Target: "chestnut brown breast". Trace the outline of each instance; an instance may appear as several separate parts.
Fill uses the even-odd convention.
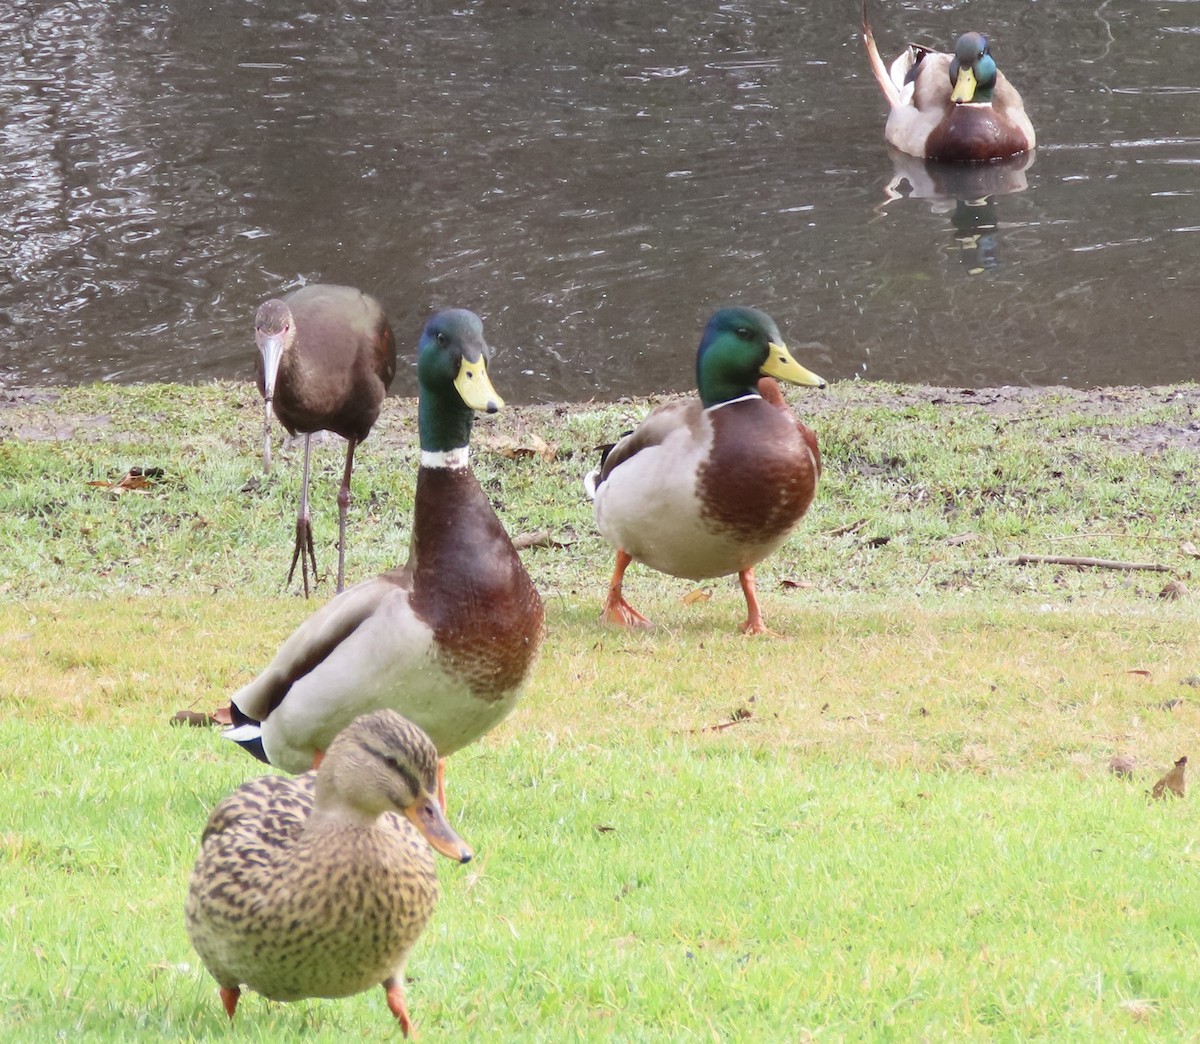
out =
[[[514,546],[470,469],[421,468],[418,474],[412,547],[407,568],[412,584],[411,604],[416,615],[431,628],[446,668],[464,677],[476,695],[484,699],[499,699],[521,684],[533,662],[543,633],[544,608]]]
[[[942,122],[931,132],[926,145],[926,158],[944,162],[984,162],[1011,156],[1028,150],[1026,139],[1020,131],[1004,119],[994,107],[982,105],[956,105]]]
[[[703,518],[715,528],[724,528],[741,539],[758,542],[770,540],[789,531],[802,517],[813,500],[818,473],[817,459],[794,416],[760,398],[730,404],[710,413],[714,431],[713,444],[708,462],[700,469],[697,486]]]

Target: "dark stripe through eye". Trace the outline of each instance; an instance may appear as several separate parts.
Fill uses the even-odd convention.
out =
[[[393,756],[377,750],[371,750],[373,754],[383,762],[401,778],[413,794],[419,794],[422,788],[419,779],[407,766],[401,763]]]

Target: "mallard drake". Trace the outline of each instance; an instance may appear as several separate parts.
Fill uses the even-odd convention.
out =
[[[638,426],[604,453],[600,467],[585,478],[600,533],[616,548],[616,564],[601,619],[619,627],[650,627],[650,621],[626,602],[622,594],[623,574],[632,560],[669,575],[697,580],[738,573],[748,610],[743,633],[767,632],[756,594],[753,566],[778,548],[810,506],[821,470],[816,435],[791,414],[773,378],[801,385],[824,387],[826,382],[794,361],[773,319],[753,308],[733,307],[719,310],[709,319],[699,346],[696,364],[699,396],[656,407]]]
[[[294,777],[266,776],[249,781],[217,804],[206,823],[188,891],[185,913],[187,932],[201,960],[218,983],[225,1011],[233,1019],[242,985],[272,1000],[348,997],[380,983],[406,1037],[413,1030],[404,994],[404,969],[410,951],[433,914],[439,893],[432,849],[463,864],[472,858],[472,851],[451,828],[435,800],[437,752],[427,735],[396,712],[384,709],[357,718],[333,741],[319,770]]]
[[[257,310],[255,324],[257,384],[264,401],[264,470],[270,470],[270,417],[272,410],[291,436],[304,435],[303,478],[293,554],[286,582],[290,584],[299,559],[305,596],[309,594],[308,567],[310,561],[315,583],[317,572],[308,495],[311,435],[317,431],[330,430],[348,440],[343,478],[339,491],[338,593],[344,588],[347,509],[350,502],[350,482],[355,448],[370,434],[396,370],[396,348],[393,333],[380,302],[354,288],[312,283],[284,297],[267,300]]]
[[[338,594],[297,628],[262,673],[233,696],[230,710],[234,727],[224,733],[263,760],[293,773],[308,770],[336,733],[358,714],[383,706],[398,710],[428,733],[443,758],[480,737],[513,710],[542,639],[543,605],[509,537],[470,468],[468,447],[475,409],[493,414],[504,405],[487,376],[488,349],[478,315],[456,308],[437,314],[425,324],[418,347],[420,465],[417,477],[411,541],[407,563]]]
[[[889,71],[881,58],[868,22],[865,0],[862,11],[862,35],[873,72],[890,106],[884,138],[899,151],[925,159],[953,163],[983,162],[1009,157],[1034,149],[1037,137],[1018,92],[997,68],[986,36],[973,31],[958,38],[953,55],[912,44],[893,61]]]

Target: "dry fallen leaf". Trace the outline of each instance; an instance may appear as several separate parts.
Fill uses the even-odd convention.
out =
[[[1182,580],[1176,579],[1172,579],[1166,583],[1159,593],[1159,598],[1167,600],[1179,600],[1185,597],[1188,593],[1188,589],[1186,585]]]
[[[519,534],[511,539],[516,550],[521,550],[533,547],[545,547],[559,549],[569,547],[575,540],[574,534],[565,536],[555,539],[549,530],[537,530]]]
[[[1180,798],[1184,797],[1186,788],[1185,775],[1187,756],[1180,756],[1173,766],[1154,786],[1151,792],[1152,798],[1163,799],[1168,792]]]
[[[681,602],[686,605],[691,605],[710,600],[712,596],[710,592],[702,588],[698,588],[681,597]]]
[[[1192,541],[1184,541],[1180,546],[1179,550],[1184,554],[1190,557],[1196,558],[1200,558],[1200,551]]]
[[[170,723],[174,726],[186,725],[196,727],[205,727],[214,723],[215,719],[203,712],[188,710],[179,710],[173,715]]]
[[[955,547],[980,540],[979,534],[972,532],[967,532],[947,537],[945,543],[950,546]]]
[[[1120,1006],[1130,1017],[1135,1023],[1149,1023],[1156,1012],[1156,1002],[1152,1000],[1136,998],[1122,1001]]]
[[[1135,760],[1131,756],[1125,755],[1114,755],[1110,760],[1108,764],[1108,769],[1110,773],[1119,778],[1125,779],[1131,778],[1136,764]]]
[[[100,480],[89,481],[88,485],[107,489],[117,493],[132,492],[143,492],[150,488],[155,480],[160,479],[163,475],[163,468],[149,468],[133,467],[115,482],[111,483]]]
[[[526,433],[523,443],[506,436],[497,436],[492,438],[481,440],[484,447],[509,460],[523,457],[537,457],[547,462],[552,462],[557,458],[558,448],[556,444],[548,443],[535,433]]]

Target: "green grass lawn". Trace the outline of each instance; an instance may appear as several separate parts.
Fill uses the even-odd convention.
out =
[[[1134,434],[1195,423],[1196,389],[1126,394],[1122,407],[1051,392],[1012,416],[875,386],[847,385],[822,398],[792,395],[821,433],[827,468],[814,510],[759,578],[765,613],[779,636],[747,639],[735,632],[745,612],[734,580],[695,586],[632,568],[626,593],[659,627],[651,635],[610,633],[595,621],[612,556],[594,533],[577,481],[595,450],[643,413],[646,404],[513,410],[477,426],[475,466],[512,532],[547,528],[561,545],[524,552],[547,603],[548,640],[525,700],[505,725],[449,761],[450,819],[478,854],[467,867],[440,861],[443,901],[409,963],[408,1005],[423,1039],[826,1040],[1185,1040],[1199,1028],[1200,854],[1192,799],[1149,802],[1145,792],[1181,753],[1198,755],[1200,639],[1192,596],[1159,598],[1167,580],[1190,583],[1197,529],[1194,451],[1184,445],[1137,453]],[[89,388],[0,410],[0,744],[0,1034],[5,1039],[371,1039],[399,1035],[379,990],[345,1000],[280,1005],[247,994],[232,1029],[183,929],[183,898],[201,827],[214,802],[262,768],[213,730],[170,726],[175,709],[212,709],[258,670],[312,605],[283,590],[298,469],[293,451],[256,490],[258,416],[251,388]],[[415,467],[410,403],[391,401],[357,468],[347,569],[360,579],[404,557]],[[313,491],[319,563],[333,565],[340,447],[320,449]],[[1012,565],[1019,552],[1161,562],[1166,573]],[[149,492],[118,494],[87,483],[118,478],[134,464],[165,469]],[[1114,753],[1136,760],[1131,780],[1108,773]]]

